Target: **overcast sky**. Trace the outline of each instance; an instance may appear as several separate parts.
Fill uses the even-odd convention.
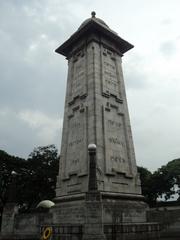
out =
[[[64,57],[57,54],[53,51],[68,38],[90,14],[92,10],[96,10],[96,16],[104,20],[110,28],[117,32],[120,36],[133,44],[135,48],[126,53],[123,59],[123,66],[132,128],[136,154],[137,164],[154,170],[171,160],[180,157],[180,27],[179,0],[111,0],[17,0],[0,0],[0,149],[17,156],[27,158],[34,147],[55,144],[60,148],[67,68],[67,62]]]

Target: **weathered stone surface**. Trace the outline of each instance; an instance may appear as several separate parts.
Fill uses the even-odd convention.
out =
[[[112,42],[105,36],[101,32],[97,35],[92,27],[86,35],[82,35],[72,46],[67,54],[68,58],[68,74],[63,129],[61,151],[61,157],[59,173],[57,180],[57,197],[65,195],[74,194],[88,191],[88,163],[89,159],[88,154],[88,144],[93,143],[97,145],[97,164],[98,170],[97,174],[98,184],[98,190],[123,193],[141,194],[139,179],[135,159],[134,149],[129,118],[121,61],[122,54],[119,53],[119,46],[115,45],[114,39]],[[80,33],[76,32],[77,39]]]
[[[6,204],[6,205],[3,210],[2,221],[1,232],[5,233],[8,232],[13,232],[14,223],[15,213],[16,215],[16,210],[17,208],[15,203],[10,203]]]
[[[85,220],[85,202],[80,200],[81,201],[77,200],[78,201],[63,202],[57,203],[55,207],[52,209],[53,217],[53,223],[56,224],[69,224],[67,223],[74,224],[83,224]]]
[[[36,213],[18,214],[17,211],[13,214],[13,221],[11,221],[11,219],[6,218],[7,216],[7,210],[3,216],[2,227],[0,237],[0,239],[6,240],[5,239],[9,240],[16,239],[26,239],[33,240],[40,239],[40,227],[41,225],[45,225],[47,226],[52,225],[52,214],[50,213]],[[13,209],[12,205],[10,209]]]
[[[104,233],[106,223],[111,227],[128,223],[131,224],[146,222],[146,206],[141,195],[141,189],[136,164],[131,130],[121,63],[122,53],[126,52],[122,46],[117,44],[117,35],[107,27],[99,26],[99,21],[92,21],[83,24],[76,33],[55,51],[66,55],[68,62],[68,74],[66,95],[64,117],[59,174],[57,179],[56,198],[57,206],[53,209],[54,221],[55,224],[76,223],[83,225],[83,239],[102,239],[109,238],[109,235]],[[134,237],[138,227],[129,225],[129,227],[122,227],[123,231],[119,231],[114,232],[118,238],[129,239],[135,239]],[[96,159],[90,151],[88,155],[88,145],[92,143],[96,144]],[[150,234],[147,230],[149,225],[147,223],[144,235],[148,238]],[[133,47],[128,42],[129,48]],[[145,229],[142,225],[138,228]],[[125,235],[124,229],[128,230]],[[81,200],[77,199],[81,196]],[[136,229],[134,233],[132,229]],[[110,239],[114,239],[112,235]]]

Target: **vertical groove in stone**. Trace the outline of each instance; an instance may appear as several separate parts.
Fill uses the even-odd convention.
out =
[[[127,152],[127,157],[128,165],[129,169],[127,170],[131,173],[129,174],[132,174],[132,168],[131,157],[130,153],[129,144],[127,132],[127,128],[125,120],[125,115],[123,115],[122,118],[123,123],[124,127],[123,128],[125,137],[125,141]]]
[[[93,93],[94,105],[94,140],[95,142],[93,143],[97,145],[97,139],[96,124],[96,103],[97,105],[96,100],[96,80],[95,65],[95,47],[94,44],[92,48],[93,54],[93,87],[94,85],[93,89]]]
[[[104,142],[103,146],[104,144],[103,150],[104,160],[103,158],[104,166],[103,173],[104,175],[107,171],[106,166],[106,159],[105,144],[105,130],[104,115],[104,106],[102,106],[102,124],[103,138],[103,144]]]
[[[115,53],[115,61],[116,71],[118,83],[119,93],[119,98],[122,99],[122,92],[121,83],[121,79],[119,71],[119,68],[117,62],[118,61],[117,57],[117,53]]]
[[[102,47],[102,43],[100,43],[100,87],[101,95],[103,92],[103,62]]]
[[[87,43],[86,41],[85,48],[85,62],[86,60],[85,65],[85,69],[86,67],[85,72],[85,94],[89,95],[88,94],[88,54],[87,47]]]
[[[88,107],[87,105],[85,109],[86,119],[86,149],[88,146],[89,140],[88,125]],[[84,159],[86,162],[86,173],[88,176],[89,171],[88,156],[88,151],[86,151],[86,159]]]

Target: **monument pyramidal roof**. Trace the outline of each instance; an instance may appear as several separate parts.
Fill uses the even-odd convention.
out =
[[[134,47],[134,46],[125,40],[120,37],[119,37],[117,33],[111,29],[109,27],[102,19],[96,17],[96,13],[93,11],[91,14],[91,18],[86,19],[80,26],[76,32],[66,41],[59,47],[54,51],[56,52],[63,55],[67,57],[69,53],[73,47],[74,44],[78,42],[83,36],[93,32],[97,33],[99,32],[111,40],[113,40],[117,46],[119,50],[122,55],[129,50]]]
[[[87,24],[92,21],[97,22],[99,24],[103,25],[103,27],[107,27],[109,31],[110,29],[108,26],[102,19],[94,17],[96,16],[96,12],[95,14],[94,10],[91,14],[92,17],[87,19],[82,23],[78,29],[79,30]]]

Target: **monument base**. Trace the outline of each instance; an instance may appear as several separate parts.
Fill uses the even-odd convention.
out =
[[[0,237],[1,240],[23,239],[29,239],[37,240],[41,237],[45,227],[52,227],[52,239],[55,240],[100,240],[117,240],[121,239],[126,240],[148,240],[152,239],[155,240],[159,239],[159,225],[155,223],[146,223],[146,210],[147,206],[143,201],[142,197],[138,196],[114,194],[96,191],[92,191],[87,193],[61,197],[57,198],[55,206],[49,210],[51,212],[24,214],[17,214],[11,224],[11,218],[12,214],[9,213],[8,221],[3,221],[12,226],[7,228],[3,225],[2,233]]]
[[[56,205],[51,210],[53,214],[53,224],[56,225],[63,226],[68,225],[75,229],[75,226],[78,224],[82,229],[81,235],[79,234],[75,239],[89,240],[98,239],[106,239],[111,240],[118,239],[122,238],[124,240],[141,239],[145,240],[148,239],[152,239],[154,240],[159,239],[159,225],[154,223],[146,223],[146,214],[147,204],[143,202],[143,198],[140,196],[125,195],[106,193],[102,193],[94,191],[84,194],[79,194],[67,197],[61,197],[56,199]],[[64,235],[60,235],[64,240],[68,239]]]
[[[109,223],[115,224],[128,223],[142,223],[146,222],[146,211],[148,207],[148,205],[143,201],[144,199],[141,195],[119,194],[113,193],[109,193],[105,192],[107,193],[102,193],[103,216],[103,220],[104,224]]]

